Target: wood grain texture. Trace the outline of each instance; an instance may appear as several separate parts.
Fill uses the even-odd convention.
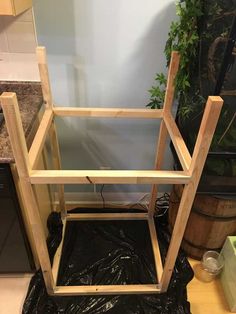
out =
[[[40,157],[43,149],[48,132],[50,128],[53,117],[53,113],[51,109],[46,109],[44,113],[41,121],[35,136],[32,144],[29,151],[29,161],[32,169],[34,169],[35,168]]]
[[[175,82],[176,76],[178,72],[180,60],[180,55],[177,51],[173,51],[171,55],[171,59],[169,67],[168,75],[167,80],[167,84],[164,102],[164,106],[163,107],[164,113],[167,112],[171,112],[175,95]]]
[[[159,132],[159,136],[157,141],[155,163],[155,170],[161,171],[159,170],[161,169],[164,159],[166,147],[166,143],[168,135],[167,129],[165,124],[164,121],[161,121],[160,129]],[[158,191],[157,184],[153,184],[152,186],[150,199],[149,206],[149,213],[152,218],[153,216],[155,211],[155,207]]]
[[[92,117],[115,118],[128,118],[149,119],[153,119],[162,118],[163,116],[163,110],[159,109],[142,109],[114,108],[92,108],[62,107],[54,107],[53,111],[56,116],[61,116]]]
[[[26,206],[27,200],[25,200],[23,194],[20,180],[17,172],[16,163],[10,164],[16,190],[20,204],[21,211],[24,221],[27,234],[33,254],[37,270],[40,266],[37,256],[37,251],[35,247],[31,229],[27,213]],[[45,237],[48,237],[47,219],[52,210],[52,204],[51,196],[47,185],[36,185],[33,187],[37,201],[41,219],[44,230]],[[27,137],[27,147],[33,144],[32,143],[39,125],[41,117],[41,111],[36,119],[28,136]],[[46,163],[43,157],[44,155],[44,150],[41,158],[40,156],[37,166],[41,169],[46,169]]]
[[[149,228],[151,240],[153,251],[154,258],[156,271],[157,277],[157,282],[160,283],[161,281],[162,276],[163,272],[163,268],[158,241],[155,224],[153,218],[149,218],[148,221]]]
[[[66,219],[68,221],[78,220],[80,221],[99,220],[111,220],[109,221],[116,220],[147,220],[148,218],[148,214],[146,213],[96,213],[92,214],[90,213],[86,214],[80,213],[82,214],[67,214]]]
[[[149,184],[158,183],[169,184],[186,183],[190,181],[190,176],[186,174],[182,171],[162,171],[148,170],[144,171],[132,170],[32,170],[30,176],[30,180],[32,184]]]
[[[215,130],[219,117],[223,103],[222,97],[217,96],[209,96],[205,109],[197,139],[193,152],[191,166],[190,171],[193,176],[199,176],[199,174],[202,170],[205,160],[206,151],[209,150],[211,143]]]
[[[171,114],[167,113],[165,113],[164,120],[166,126],[169,134],[173,143],[175,150],[179,158],[179,160],[182,166],[183,170],[188,171],[190,168],[191,163],[191,159],[192,159],[187,147],[177,126]]]
[[[38,63],[39,72],[41,81],[43,95],[46,109],[53,110],[53,104],[51,88],[48,67],[47,62],[46,47],[37,47],[36,52]],[[59,145],[56,128],[54,120],[50,121],[50,126],[47,131],[49,131],[49,137],[51,146],[52,158],[53,165],[54,169],[59,170],[61,169],[61,161]],[[61,211],[63,218],[66,214],[65,202],[64,195],[64,186],[65,185],[61,184],[57,186]],[[53,113],[53,119],[54,117],[54,111]]]
[[[56,126],[54,121],[53,119],[51,126],[49,130],[49,136],[51,147],[52,157],[52,161],[54,169],[59,170],[61,170],[61,158],[59,144],[57,135]],[[62,184],[58,184],[57,187],[59,199],[60,210],[62,214],[62,217],[65,217],[66,213],[65,200],[64,189],[64,185]]]
[[[63,296],[94,295],[110,295],[135,294],[155,294],[160,292],[160,290],[159,285],[149,284],[151,285],[145,284],[142,285],[110,285],[88,286],[59,286],[55,287],[54,294],[56,296]]]
[[[47,63],[46,48],[44,47],[39,47],[41,46],[37,47],[36,52],[38,63],[39,72],[42,88],[43,96],[45,104],[45,107],[48,109],[52,109],[53,105],[51,89],[51,85],[50,84],[48,67]]]
[[[55,284],[57,283],[58,275],[60,264],[61,257],[62,255],[62,251],[64,240],[65,233],[66,227],[66,220],[64,219],[62,219],[63,226],[62,231],[62,238],[60,243],[57,249],[53,259],[52,272],[53,277]]]
[[[174,99],[175,89],[175,79],[178,71],[180,59],[180,55],[177,51],[173,51],[171,56],[171,60],[169,68],[168,75],[166,91],[163,108],[163,117],[168,113],[170,113],[172,109]],[[165,150],[168,136],[168,132],[165,124],[163,120],[161,122],[159,134],[156,147],[156,154],[154,168],[156,170],[160,170],[163,164],[165,154]],[[154,215],[155,208],[155,204],[157,197],[158,189],[156,184],[152,185],[150,201],[149,205],[149,209],[150,217]]]
[[[191,314],[230,314],[229,308],[220,282],[219,278],[217,278],[211,282],[206,283],[199,280],[194,276],[193,280],[187,285],[188,299],[190,303],[191,307]],[[190,259],[190,263],[194,271],[195,272],[200,262],[195,260]]]
[[[17,168],[19,176],[27,177],[29,172],[30,166],[28,155],[28,151],[26,143],[23,129],[19,109],[16,94],[9,92],[4,92],[0,97],[2,109],[3,111],[7,129],[10,137],[11,145],[13,151],[14,157],[17,157]]]

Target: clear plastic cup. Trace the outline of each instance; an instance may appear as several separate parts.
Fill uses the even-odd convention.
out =
[[[217,275],[220,273],[224,265],[224,259],[222,255],[215,251],[208,251],[204,253],[202,260],[203,269],[216,276]]]
[[[197,268],[195,270],[195,276],[200,280],[204,282],[210,282],[215,279],[215,278],[222,270],[224,266],[224,259],[222,255],[215,251],[209,251],[205,252],[202,258],[201,264],[199,264]]]

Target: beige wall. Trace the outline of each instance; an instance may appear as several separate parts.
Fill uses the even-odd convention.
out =
[[[15,17],[11,16],[0,16],[0,65],[1,69],[0,74],[0,80],[12,80],[35,81],[39,80],[36,60],[35,51],[37,43],[35,31],[34,20],[32,9],[30,9]]]
[[[68,0],[33,0],[37,37],[40,45],[46,46],[48,55],[49,70],[53,95],[54,103],[61,106],[144,108],[149,101],[148,91],[155,82],[154,77],[157,72],[166,72],[166,63],[164,51],[171,21],[177,18],[174,0],[72,0],[68,6]],[[144,120],[139,121],[103,119],[78,119],[70,118],[56,119],[62,158],[63,169],[99,169],[104,166],[113,169],[152,169],[154,164],[156,142],[159,124],[157,121]],[[150,186],[107,185],[104,192],[118,193],[149,193]],[[93,186],[74,186],[66,186],[66,192],[93,192]],[[172,165],[171,153],[167,151],[165,159],[165,169],[171,169]],[[165,190],[170,187],[159,187]],[[97,186],[99,192],[102,186]]]

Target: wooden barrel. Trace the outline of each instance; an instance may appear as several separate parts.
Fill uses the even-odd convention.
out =
[[[181,246],[187,255],[196,259],[201,259],[205,251],[210,250],[218,250],[222,248],[227,236],[232,235],[236,235],[236,200],[220,198],[207,195],[201,195],[197,194],[191,211]],[[183,185],[174,185],[170,198],[169,217],[169,225],[171,230],[173,229],[179,205],[179,201],[181,197],[183,189]]]

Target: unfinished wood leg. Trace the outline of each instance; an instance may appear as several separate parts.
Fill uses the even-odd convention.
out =
[[[30,167],[28,153],[20,116],[19,108],[17,103],[17,99],[15,93],[3,93],[1,97],[1,103],[6,123],[16,164],[20,182],[21,182],[23,196],[26,202],[26,209],[29,222],[31,226],[34,243],[36,248],[38,257],[47,289],[49,293],[53,293],[54,283],[52,275],[51,266],[44,233],[38,207],[29,178]]]
[[[34,243],[37,251],[38,257],[43,275],[45,283],[48,293],[52,294],[55,285],[52,274],[50,261],[49,258],[46,241],[44,232],[41,220],[39,213],[38,206],[31,184],[24,179],[20,179],[21,184],[24,196],[27,201],[27,205],[26,209],[28,213],[30,224],[34,239]]]
[[[46,51],[45,47],[37,47],[36,51],[38,63],[39,72],[41,80],[42,86],[43,95],[45,103],[47,109],[53,110],[53,103],[50,83]],[[54,121],[52,121],[50,126],[49,133],[50,138],[53,162],[54,169],[61,170],[61,163],[59,146],[58,141],[57,134]],[[63,218],[66,214],[64,194],[64,185],[58,185],[57,188],[58,188],[59,202],[61,211]]]
[[[148,220],[149,227],[151,240],[153,251],[154,258],[157,277],[158,283],[160,283],[162,277],[163,271],[162,259],[161,258],[160,252],[157,235],[155,225],[154,219],[151,217],[149,217]]]
[[[162,292],[166,292],[168,288],[171,276],[172,275],[178,253],[182,240],[185,229],[187,222],[191,209],[197,187],[195,183],[190,183],[184,187],[183,193],[179,207],[177,216],[172,234],[171,240],[168,251],[164,266],[163,273],[161,280],[161,286]]]
[[[35,136],[32,144],[29,151],[29,156],[30,164],[32,169],[36,169],[39,160],[42,155],[41,153],[42,153],[47,135],[51,125],[53,117],[53,111],[49,109],[46,109],[44,113]]]
[[[171,112],[173,102],[174,98],[175,88],[175,81],[176,75],[178,71],[180,59],[180,56],[178,52],[174,51],[172,53],[171,60],[169,68],[167,85],[164,103],[163,107],[164,117],[167,112]],[[160,170],[163,163],[166,143],[168,135],[167,129],[165,123],[162,121],[161,123],[158,142],[157,145],[156,154],[155,165],[154,169],[159,170]],[[152,188],[149,209],[150,216],[154,215],[155,208],[155,204],[157,196],[158,191],[157,189],[157,185],[153,185]]]
[[[39,72],[41,81],[43,96],[45,104],[45,107],[48,109],[52,109],[52,104],[53,104],[52,100],[52,96],[50,83],[49,76],[47,61],[46,51],[45,47],[37,47],[36,52],[38,63]]]
[[[182,167],[184,171],[188,171],[190,169],[191,161],[191,156],[186,145],[178,128],[173,117],[170,113],[165,113],[164,120],[167,129],[174,147],[177,154]]]
[[[62,233],[62,237],[61,242],[57,249],[56,253],[55,253],[53,261],[52,272],[55,284],[57,284],[58,274],[60,265],[60,261],[61,259],[63,246],[65,234],[66,226],[66,220],[64,219],[62,219],[63,227]]]
[[[166,143],[168,135],[167,129],[164,122],[162,120],[160,128],[159,137],[157,145],[157,150],[155,164],[155,168],[156,170],[160,170],[163,163],[165,153]],[[157,185],[152,185],[151,196],[149,206],[149,213],[151,217],[153,217],[155,212],[155,205],[157,197],[158,189],[157,190]]]
[[[223,100],[220,97],[214,96],[208,98],[208,99],[201,124],[194,150],[191,164],[190,171],[192,178],[190,182],[184,188],[178,212],[176,219],[174,228],[172,234],[171,240],[168,251],[161,281],[162,291],[163,293],[167,290],[172,273],[183,236],[188,219],[195,196],[199,182],[205,162],[210,146],[218,120],[221,110],[223,104]]]
[[[49,134],[51,146],[52,156],[54,169],[59,170],[61,170],[61,162],[59,146],[56,129],[54,120],[52,122]],[[65,205],[64,189],[64,185],[60,184],[57,186],[59,200],[60,210],[62,214],[63,219],[67,213]]]

